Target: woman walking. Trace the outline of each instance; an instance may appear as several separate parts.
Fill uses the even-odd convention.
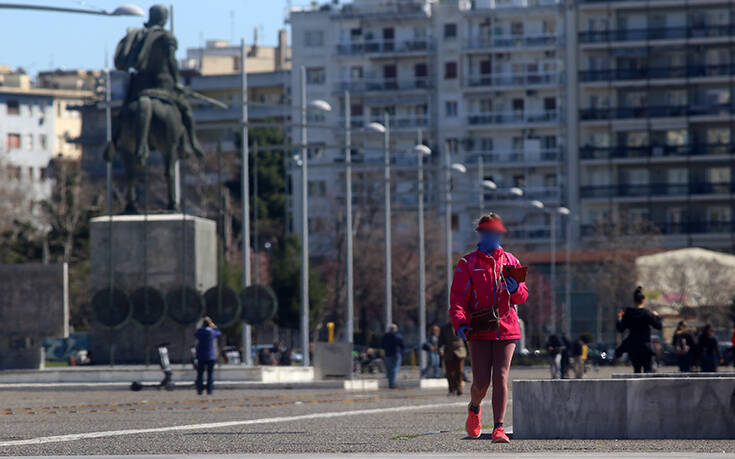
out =
[[[678,324],[673,337],[672,343],[674,347],[674,351],[677,356],[677,360],[680,372],[688,372],[690,371],[693,359],[693,354],[695,347],[694,338],[685,321],[680,321]]]
[[[528,290],[524,282],[525,276],[519,260],[500,246],[501,238],[507,231],[500,217],[493,212],[480,218],[476,229],[480,237],[477,250],[461,258],[458,262],[451,287],[450,316],[455,333],[461,338],[469,341],[470,356],[473,376],[466,428],[469,437],[478,438],[481,434],[481,404],[492,381],[493,430],[491,439],[495,443],[508,443],[509,439],[503,428],[503,424],[508,395],[508,375],[516,340],[520,338],[520,330],[516,305],[525,303],[528,297]],[[520,282],[510,274],[520,277]]]
[[[638,286],[633,294],[634,306],[618,311],[618,320],[616,326],[618,332],[623,333],[627,328],[630,332],[616,352],[617,355],[627,352],[631,360],[635,373],[640,373],[642,369],[646,373],[652,372],[652,359],[654,352],[651,343],[651,327],[661,330],[662,322],[657,312],[645,309],[645,296],[642,291],[642,287]]]
[[[711,324],[706,324],[700,336],[698,344],[701,372],[717,372],[718,365],[721,361],[721,356],[718,342],[714,335],[714,330]]]

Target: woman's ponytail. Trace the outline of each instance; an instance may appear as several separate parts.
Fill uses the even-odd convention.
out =
[[[638,286],[635,290],[633,296],[634,301],[636,305],[639,305],[643,303],[646,297],[645,296],[642,291],[642,287]]]

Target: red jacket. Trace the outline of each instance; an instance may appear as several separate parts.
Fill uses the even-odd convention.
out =
[[[494,304],[495,290],[493,268],[495,268],[495,276],[499,276],[504,265],[522,266],[517,258],[500,248],[493,251],[491,256],[478,250],[466,255],[459,260],[454,276],[451,289],[449,314],[455,333],[461,326],[470,324],[470,313],[478,309],[489,308]],[[513,294],[509,294],[504,279],[500,284],[498,300],[498,307],[499,325],[497,330],[480,334],[473,334],[470,340],[512,340],[521,338],[516,305],[525,303],[528,297],[528,290],[525,282],[519,283],[518,288]]]

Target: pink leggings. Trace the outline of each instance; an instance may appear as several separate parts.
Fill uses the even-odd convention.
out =
[[[469,342],[469,346],[473,377],[471,392],[471,405],[479,407],[487,392],[492,380],[492,397],[493,419],[495,423],[503,422],[508,398],[508,381],[509,369],[516,344],[515,341],[478,340]]]

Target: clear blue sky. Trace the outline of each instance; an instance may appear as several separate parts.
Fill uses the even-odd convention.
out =
[[[111,17],[64,13],[8,10],[0,9],[0,64],[24,68],[33,76],[39,71],[54,68],[104,68],[105,50],[112,56],[117,43],[124,35],[127,27],[140,27],[146,19],[141,17]],[[180,0],[172,1],[124,0],[93,0],[85,1],[63,0],[9,0],[5,3],[45,5],[68,7],[91,7],[111,11],[121,4],[130,3],[140,6],[147,13],[149,7],[155,3],[174,4],[175,16],[175,31],[179,45],[178,57],[183,57],[186,48],[198,46],[208,39],[221,39],[239,41],[243,36],[248,44],[252,42],[254,28],[259,28],[259,43],[265,45],[276,44],[277,30],[283,26],[288,0]],[[302,6],[308,4],[308,0],[292,0],[292,6]]]

